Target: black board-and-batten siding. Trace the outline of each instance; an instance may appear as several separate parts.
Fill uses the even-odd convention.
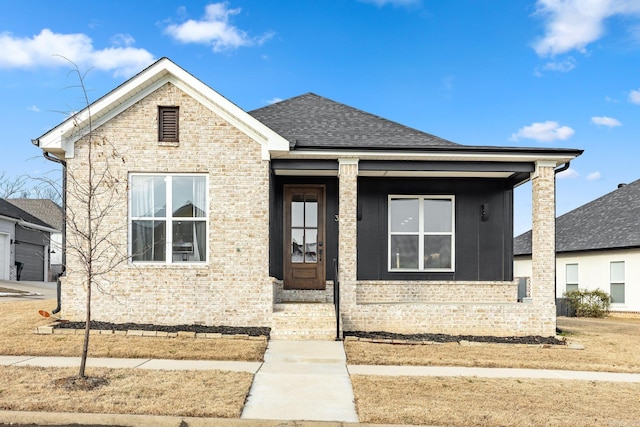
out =
[[[443,280],[466,281],[510,281],[513,277],[513,183],[504,179],[454,178],[385,178],[359,177],[358,182],[358,228],[357,245],[358,263],[357,280]],[[388,205],[389,195],[443,195],[455,197],[455,267],[453,272],[388,272]],[[333,280],[333,259],[338,257],[338,194],[339,182],[337,177],[318,177],[278,176],[274,174],[271,181],[270,214],[270,275],[281,280],[283,276],[283,189],[285,184],[320,184],[326,187],[326,280]],[[482,205],[491,209],[488,218],[481,215]]]

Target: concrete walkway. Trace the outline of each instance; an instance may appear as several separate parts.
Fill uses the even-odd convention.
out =
[[[358,417],[355,406],[353,390],[346,365],[346,356],[342,342],[322,341],[283,341],[271,340],[268,345],[264,358],[265,362],[255,376],[241,419],[284,420],[302,420],[358,422]]]

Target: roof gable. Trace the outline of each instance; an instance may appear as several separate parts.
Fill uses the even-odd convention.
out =
[[[308,93],[249,112],[248,113],[287,139],[293,148],[361,148],[366,149],[389,148],[453,147],[461,145],[375,115],[317,95],[313,93]]]
[[[566,252],[609,249],[633,247],[640,247],[640,180],[636,180],[557,218],[556,223],[556,252]],[[531,230],[514,238],[514,255],[531,255]]]
[[[69,118],[34,141],[40,148],[57,156],[69,158],[74,156],[74,143],[90,131],[89,121],[93,130],[167,83],[171,83],[213,111],[234,126],[262,145],[263,159],[269,159],[269,151],[289,151],[288,142],[276,133],[167,58],[162,58],[135,76],[125,82],[75,115]]]

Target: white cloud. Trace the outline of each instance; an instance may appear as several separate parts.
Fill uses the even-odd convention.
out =
[[[591,122],[599,126],[615,127],[620,126],[623,124],[618,120],[617,119],[604,116],[595,116],[591,118]]]
[[[557,174],[557,178],[562,179],[571,179],[579,177],[579,173],[574,169],[570,168]]]
[[[119,35],[118,40],[126,40],[129,44],[125,46],[116,45],[100,50],[95,50],[91,38],[84,34],[65,34],[55,33],[48,29],[43,29],[39,34],[32,37],[17,37],[8,32],[0,33],[0,49],[3,53],[0,57],[0,68],[11,69],[30,69],[40,67],[52,67],[69,66],[67,59],[73,62],[81,68],[87,68],[92,67],[100,70],[113,72],[114,75],[127,77],[139,71],[154,61],[153,55],[146,50],[132,47],[134,41],[131,36]]]
[[[629,94],[629,98],[630,102],[637,104],[640,104],[640,89],[638,90],[631,90]]]
[[[373,4],[379,7],[382,7],[387,5],[391,5],[395,7],[401,7],[416,6],[420,4],[422,0],[360,0],[361,2],[366,3]]]
[[[514,141],[518,141],[522,138],[535,140],[539,142],[550,142],[558,140],[565,140],[572,136],[575,133],[573,129],[567,126],[560,126],[558,122],[554,121],[547,121],[545,122],[540,122],[532,123],[531,125],[522,127],[516,133],[512,134],[510,140]]]
[[[28,110],[34,112],[38,112],[42,111],[36,106],[34,105],[30,107],[29,106]]]
[[[284,99],[277,97],[275,97],[267,101],[267,102],[269,105],[277,103],[282,101]]]
[[[229,18],[241,12],[241,8],[229,9],[227,2],[210,4],[205,7],[205,16],[200,20],[195,20],[191,19],[181,24],[171,24],[165,29],[165,33],[171,36],[182,43],[193,43],[211,45],[214,52],[220,52],[245,46],[260,45],[273,36],[273,33],[266,33],[262,36],[255,38],[250,37],[246,32],[231,24]]]
[[[590,173],[589,173],[586,178],[589,181],[593,181],[601,179],[602,176],[600,172],[598,171]]]
[[[559,61],[549,62],[543,66],[543,70],[547,71],[568,72],[574,69],[576,65],[576,62],[574,58],[570,57],[563,61]]]
[[[614,15],[640,15],[640,2],[636,0],[537,0],[537,9],[535,14],[541,16],[545,19],[545,35],[532,46],[539,56],[551,56],[575,50],[586,53],[586,46],[602,37],[605,31],[604,21]]]

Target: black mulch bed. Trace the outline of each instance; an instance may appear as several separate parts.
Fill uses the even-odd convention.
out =
[[[497,337],[493,336],[450,335],[442,334],[401,334],[377,331],[375,332],[351,331],[344,331],[343,336],[352,336],[360,338],[375,339],[381,340],[383,339],[415,341],[429,341],[443,343],[466,341],[472,342],[495,343],[518,344],[527,344],[534,345],[539,344],[562,345],[566,343],[553,337],[529,336]]]
[[[174,332],[182,331],[200,333],[219,333],[227,335],[270,336],[270,328],[266,327],[243,327],[221,326],[187,325],[161,325],[147,324],[127,323],[119,324],[108,322],[92,321],[90,326],[92,330],[112,330],[116,331],[139,330],[147,331]],[[85,322],[65,322],[57,324],[56,328],[65,329],[85,329]]]

